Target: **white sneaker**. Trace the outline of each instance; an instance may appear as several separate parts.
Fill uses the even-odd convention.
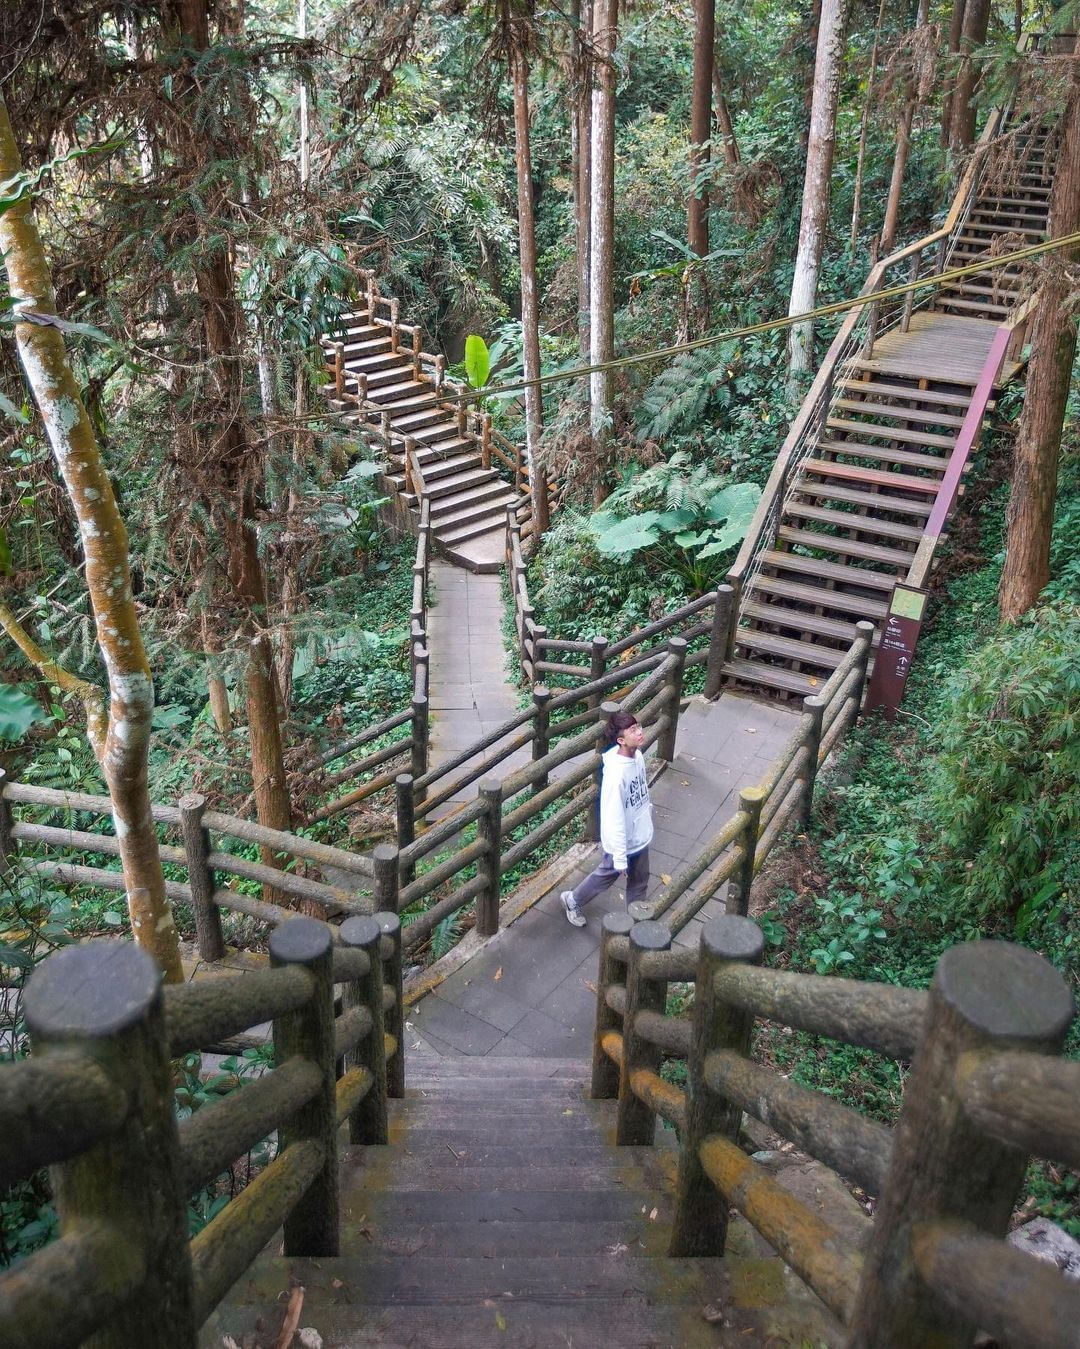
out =
[[[567,920],[574,927],[581,928],[586,926],[586,918],[573,906],[573,892],[568,890],[561,893],[561,901],[563,905]]]

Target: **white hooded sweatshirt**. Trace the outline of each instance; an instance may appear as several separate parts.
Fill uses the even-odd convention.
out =
[[[645,849],[653,838],[652,814],[644,757],[639,749],[630,757],[621,754],[616,745],[602,755],[603,770],[600,800],[600,838],[603,851],[611,856],[616,870],[626,871],[628,857]]]

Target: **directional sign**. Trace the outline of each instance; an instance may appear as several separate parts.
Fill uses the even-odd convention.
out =
[[[929,592],[897,582],[893,591],[881,634],[864,709],[867,713],[881,707],[887,720],[893,721],[902,699],[926,609]]]

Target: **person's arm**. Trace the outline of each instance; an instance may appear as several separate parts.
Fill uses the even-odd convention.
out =
[[[619,772],[605,769],[602,776],[600,800],[600,829],[601,845],[604,851],[611,855],[616,871],[623,872],[627,870],[626,833],[625,811],[621,794],[622,776]]]

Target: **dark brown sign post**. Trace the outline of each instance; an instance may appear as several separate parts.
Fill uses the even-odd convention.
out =
[[[897,582],[894,588],[885,619],[864,707],[865,713],[881,708],[887,720],[894,721],[902,699],[926,609],[928,591]]]

